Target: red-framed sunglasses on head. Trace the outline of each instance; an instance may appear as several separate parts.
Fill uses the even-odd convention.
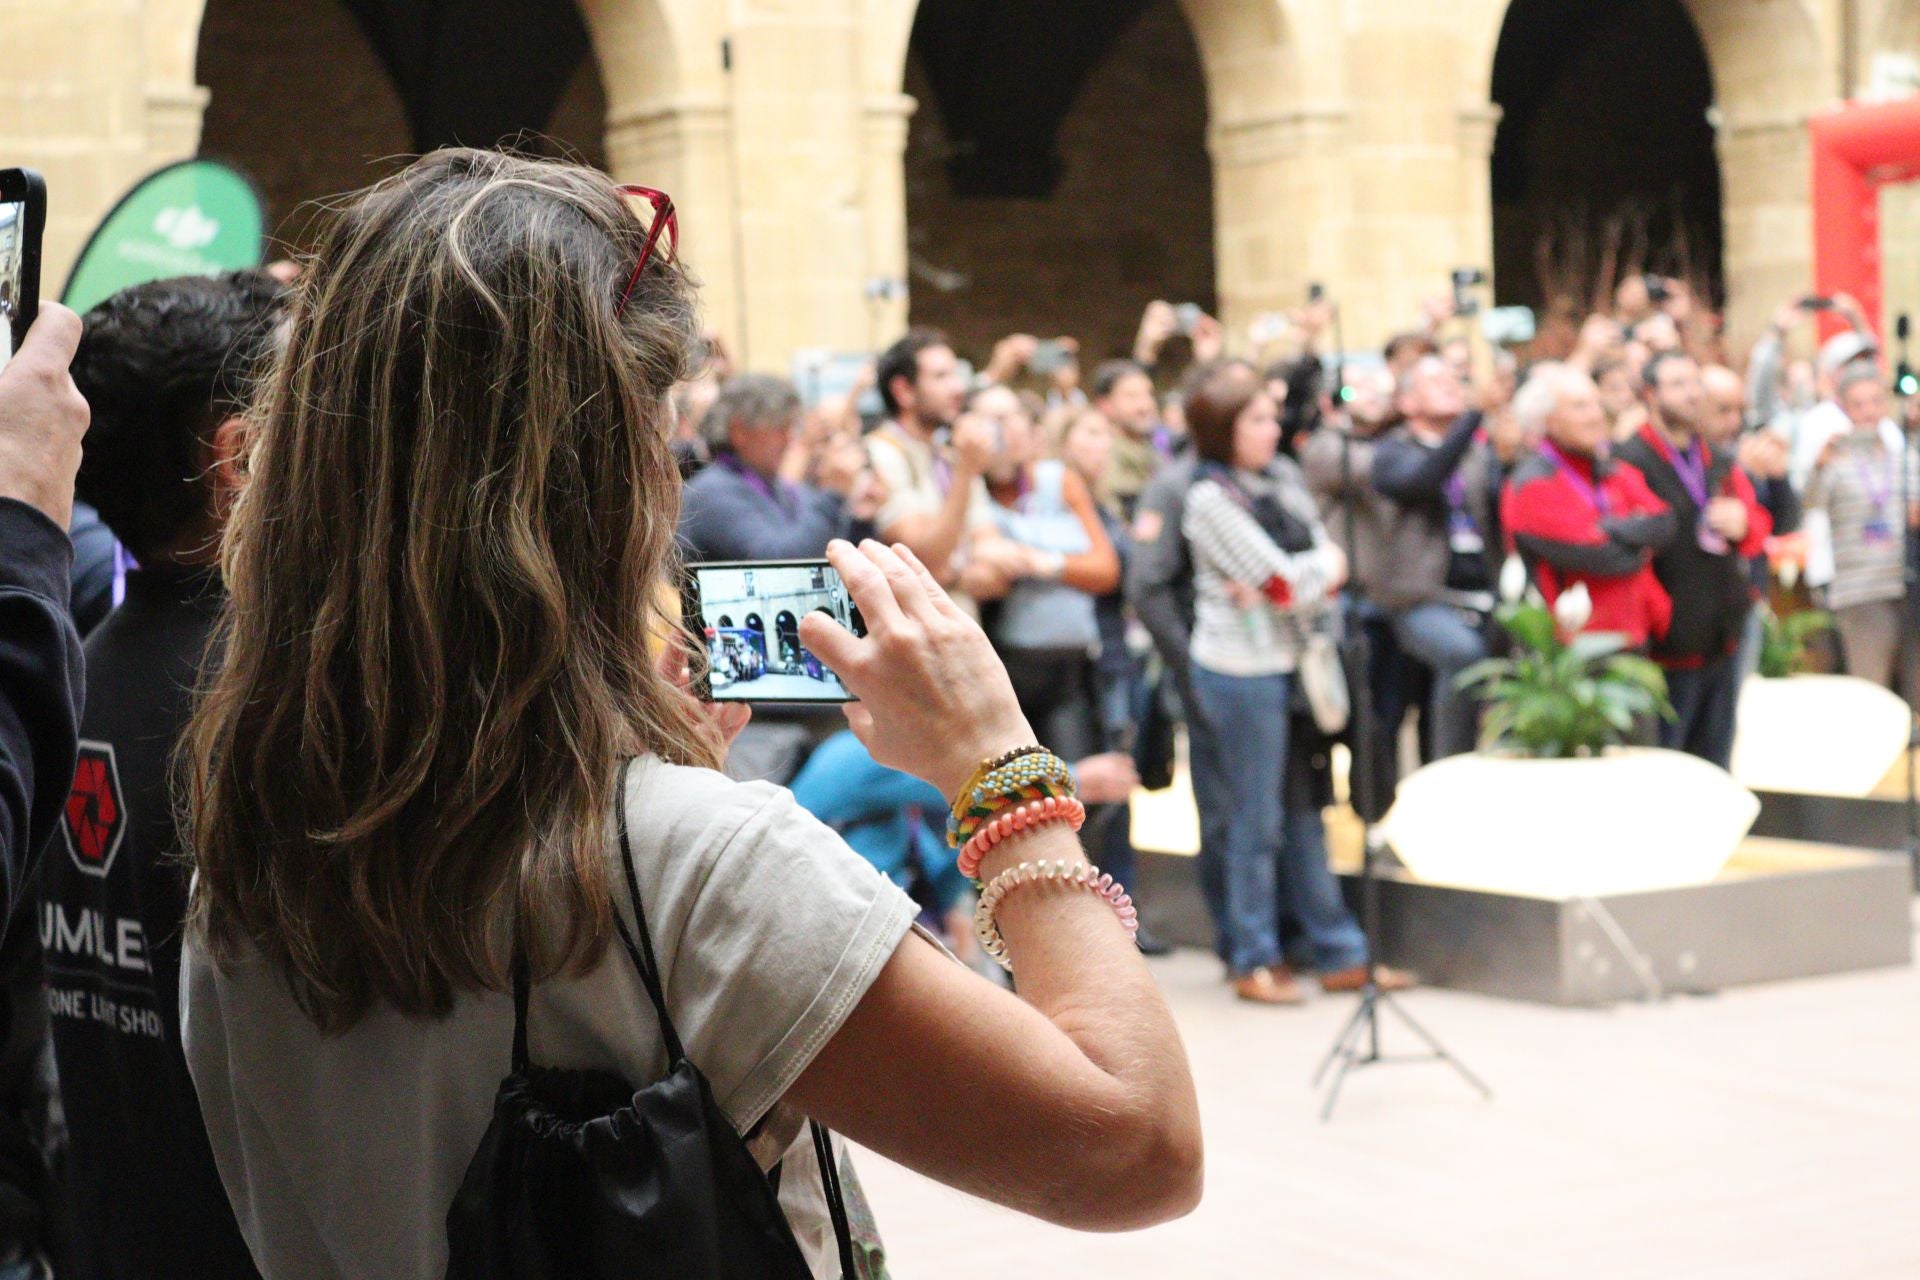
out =
[[[639,213],[638,202],[644,200],[651,210],[646,237],[635,265],[616,307],[616,317],[623,314],[633,291],[647,265],[657,253],[663,262],[673,262],[677,244],[677,214],[671,197],[659,190],[639,185],[621,185],[617,189]]]

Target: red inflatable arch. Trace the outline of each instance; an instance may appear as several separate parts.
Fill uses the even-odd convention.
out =
[[[1812,177],[1816,285],[1821,294],[1852,293],[1876,328],[1881,325],[1882,277],[1879,245],[1878,186],[1920,178],[1920,96],[1886,104],[1850,104],[1815,117],[1811,123]],[[1839,320],[1823,316],[1823,333],[1838,329]]]

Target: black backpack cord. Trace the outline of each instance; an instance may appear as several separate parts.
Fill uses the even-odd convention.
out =
[[[816,1121],[809,1120],[817,1158],[821,1171],[823,1185],[839,1251],[842,1280],[855,1280],[856,1273],[850,1227],[844,1203],[837,1162],[834,1156],[829,1132]]]
[[[687,1057],[667,1009],[632,857],[625,804],[627,775],[632,761],[623,762],[617,786],[616,819],[620,853],[638,934],[638,945],[616,912],[613,918],[617,930],[652,1000],[672,1064],[677,1064]],[[850,1227],[837,1167],[827,1129],[810,1120],[822,1183],[839,1250],[843,1280],[856,1280]],[[524,1054],[523,1009],[524,987],[520,980],[524,971],[516,970],[516,1054]]]

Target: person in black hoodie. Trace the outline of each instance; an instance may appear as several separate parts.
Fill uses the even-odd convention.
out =
[[[81,705],[82,655],[69,604],[69,578],[74,552],[66,533],[73,508],[73,479],[90,413],[67,371],[82,329],[73,312],[49,302],[0,373],[0,930],[31,900],[30,876],[59,819],[73,769]],[[45,1017],[37,987],[30,922],[22,919],[0,946],[0,969],[9,979],[0,989],[0,1026],[7,1042],[0,1050],[0,1275],[46,1276],[61,1233],[49,1213],[51,1176],[46,1156],[52,1127],[51,1076],[44,1066]]]
[[[1665,671],[1676,718],[1661,725],[1661,746],[1693,754],[1725,768],[1730,766],[1740,679],[1736,655],[1754,595],[1747,562],[1761,553],[1773,524],[1732,452],[1708,442],[1708,402],[1699,366],[1691,357],[1676,351],[1655,354],[1641,375],[1650,421],[1612,455],[1617,461],[1635,467],[1676,518],[1677,532],[1655,555],[1654,572],[1672,600],[1672,618],[1665,635],[1653,644],[1652,655]]]
[[[61,836],[42,868],[40,933],[53,1041],[69,1134],[68,1173],[79,1278],[254,1277],[255,1271],[214,1164],[180,1046],[179,971],[187,882],[169,797],[169,763],[223,599],[216,560],[223,512],[235,486],[245,392],[273,348],[281,310],[281,286],[263,273],[237,273],[217,278],[182,278],[125,289],[89,312],[73,375],[93,406],[94,424],[77,484],[140,566],[127,575],[125,599],[86,641],[87,695],[78,763]]]

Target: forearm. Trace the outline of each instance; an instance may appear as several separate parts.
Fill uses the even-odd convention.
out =
[[[34,857],[50,834],[73,776],[82,678],[80,645],[64,604],[71,556],[64,533],[36,510],[0,500],[0,664],[0,895],[0,909],[9,914]]]
[[[904,542],[936,576],[944,579],[951,577],[951,563],[964,535],[971,498],[971,478],[958,476],[936,511],[910,521],[902,521],[896,530],[883,530],[885,540]]]
[[[1407,440],[1394,439],[1381,442],[1374,451],[1372,478],[1375,490],[1396,501],[1428,499],[1438,496],[1463,459],[1482,420],[1478,411],[1471,411],[1457,420],[1447,435],[1436,448],[1424,449]]]
[[[1664,512],[1605,518],[1601,521],[1601,527],[1611,540],[1634,549],[1660,550],[1669,543],[1677,530],[1677,520],[1670,510]]]
[[[1096,597],[1106,595],[1118,587],[1121,576],[1119,558],[1110,546],[1065,557],[1059,580],[1062,584]]]
[[[1020,1119],[1002,1112],[1000,1142],[1056,1154],[1079,1147],[1079,1159],[1061,1164],[1024,1190],[1036,1199],[1030,1211],[1062,1221],[1089,1192],[1118,1206],[1118,1216],[1076,1224],[1108,1230],[1142,1226],[1165,1215],[1138,1216],[1126,1210],[1142,1170],[1197,1162],[1200,1140],[1197,1105],[1184,1052],[1164,998],[1110,905],[1085,889],[1034,883],[1005,896],[996,918],[1018,978],[1020,998],[1045,1019],[1055,1034],[1029,1038],[1035,1078],[1058,1078],[1077,1100],[1070,1107],[1047,1107]],[[993,849],[980,868],[984,882],[1025,860],[1086,861],[1078,837],[1064,827],[1053,827]]]

